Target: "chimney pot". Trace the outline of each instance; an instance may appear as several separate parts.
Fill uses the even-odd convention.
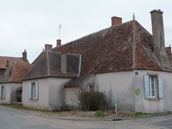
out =
[[[62,46],[62,53],[65,54],[66,52],[66,47],[64,46]]]
[[[159,9],[157,10],[153,10],[150,12],[151,14],[154,13],[158,13],[163,14],[163,12]]]
[[[57,41],[57,47],[60,47],[61,45],[61,40],[59,38]]]
[[[114,16],[114,17],[111,18],[111,22],[112,26],[119,25],[117,24],[122,24],[122,18]]]
[[[45,51],[51,50],[52,49],[52,45],[50,44],[45,44]]]

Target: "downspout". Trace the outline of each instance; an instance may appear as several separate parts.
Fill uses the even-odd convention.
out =
[[[79,68],[77,77],[79,77],[81,72],[81,68],[82,56],[80,54],[79,59]]]

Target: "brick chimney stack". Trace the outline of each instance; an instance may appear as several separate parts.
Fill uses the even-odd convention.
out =
[[[27,61],[27,53],[25,49],[23,53],[22,52],[22,57],[24,61]]]
[[[115,17],[111,17],[111,22],[112,26],[119,25],[117,24],[122,24],[122,18],[114,16]]]
[[[45,44],[45,51],[51,50],[52,49],[52,45],[50,44]]]
[[[60,47],[61,45],[61,40],[59,38],[57,41],[57,47]]]
[[[170,55],[171,53],[171,46],[167,47],[166,48],[166,49]]]
[[[154,10],[149,13],[151,13],[152,25],[153,41],[153,51],[155,55],[159,60],[163,66],[169,66],[169,62],[167,54],[165,48],[165,41],[164,32],[163,17],[163,13],[160,9],[158,10]]]
[[[67,71],[67,61],[66,50],[65,46],[62,46],[61,59],[61,71],[62,73],[66,73]]]
[[[9,79],[10,75],[10,65],[8,59],[7,61],[6,68],[4,76],[4,80],[7,81]]]
[[[6,68],[7,67],[9,67],[9,61],[7,60]]]

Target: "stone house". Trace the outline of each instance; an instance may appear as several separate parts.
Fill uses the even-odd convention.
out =
[[[72,99],[73,93],[80,87],[85,87],[91,84],[95,84],[97,90],[105,93],[106,97],[109,107],[113,106],[112,102],[116,100],[120,101],[119,106],[120,111],[139,112],[146,112],[150,113],[155,112],[163,112],[172,111],[172,85],[172,60],[171,47],[165,48],[165,42],[163,22],[163,13],[160,9],[151,11],[152,25],[152,29],[153,35],[148,32],[144,27],[140,25],[138,21],[134,20],[124,23],[122,23],[122,18],[116,17],[112,17],[112,26],[108,28],[92,34],[86,36],[77,40],[68,43],[64,45],[68,53],[82,54],[82,62],[81,73],[80,77],[73,79],[67,84],[65,84],[65,104],[69,106],[74,107],[78,106]],[[61,47],[57,47],[52,50],[55,51],[60,51]]]
[[[172,111],[172,78],[172,60],[171,47],[165,48],[165,42],[163,22],[163,13],[160,9],[151,11],[152,25],[152,30],[153,34],[150,34],[139,22],[134,19],[126,23],[122,23],[122,18],[116,17],[112,17],[112,26],[110,27],[70,42],[64,45],[60,45],[48,51],[43,52],[35,61],[35,65],[23,81],[23,104],[30,107],[51,109],[66,106],[74,108],[78,107],[78,103],[72,100],[76,100],[76,93],[80,92],[81,88],[85,88],[89,91],[91,87],[90,86],[94,84],[96,90],[104,93],[109,107],[113,106],[113,101],[116,100],[120,101],[119,108],[121,111],[136,112],[146,112],[150,113],[157,112],[163,112]],[[76,60],[72,59],[70,63],[63,64],[61,58],[63,54],[61,52],[64,47],[67,54],[75,56]],[[36,89],[35,99],[29,100],[29,96],[34,94],[34,92],[30,94],[32,85],[38,85],[36,82],[39,83],[39,93]],[[76,67],[71,67],[72,71],[75,71],[75,76],[67,76],[71,73],[68,70],[64,75],[62,67],[70,67],[70,65]],[[58,75],[53,76],[51,75],[50,71],[54,71]],[[48,57],[53,53],[59,55],[57,59],[56,56]],[[56,67],[49,68],[51,65]],[[82,54],[82,60],[79,58]],[[74,69],[80,69],[79,72]],[[40,73],[44,71],[47,74]],[[53,89],[59,87],[61,89]],[[50,88],[51,86],[55,88]],[[49,60],[53,59],[53,61]]]
[[[0,103],[4,103],[9,104],[15,102],[21,102],[22,83],[22,81],[21,81],[24,76],[29,70],[31,67],[27,59],[27,53],[25,50],[23,53],[23,57],[10,57],[0,56]]]

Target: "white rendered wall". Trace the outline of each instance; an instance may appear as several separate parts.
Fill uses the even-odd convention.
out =
[[[140,90],[140,95],[135,95],[135,112],[143,112],[152,113],[163,112],[172,111],[172,73],[166,72],[153,71],[145,70],[135,70],[133,74],[134,76],[134,85],[135,89],[139,88]],[[163,79],[163,91],[164,97],[163,99],[151,100],[145,99],[144,92],[144,88],[143,75],[153,74],[154,75],[161,76]],[[135,72],[138,72],[138,75],[135,75]]]
[[[3,83],[5,84],[0,84],[0,86],[4,86],[5,88],[5,99],[0,99],[0,103],[11,104],[12,102],[16,102],[17,101],[16,98],[16,93],[18,88],[22,86],[22,83]]]
[[[96,77],[95,81],[97,86],[98,86],[98,90],[101,92],[104,92],[106,96],[108,104],[111,107],[115,105],[111,102],[117,100],[121,102],[118,104],[119,108],[119,110],[123,111],[132,112],[135,110],[134,103],[134,95],[133,78],[133,74],[132,70],[131,72],[126,71],[128,72],[119,72],[109,73],[101,74],[97,74]]]
[[[39,109],[45,109],[50,110],[57,109],[61,109],[64,103],[64,83],[68,81],[70,79],[56,78],[42,78],[44,79],[39,79],[28,81],[24,81],[23,84],[22,101],[23,105],[27,107]],[[39,86],[39,96],[38,100],[29,100],[29,85],[33,82],[38,82]]]
[[[78,97],[80,93],[80,88],[78,87],[68,87],[66,88],[65,89],[65,93],[64,91],[65,95],[65,106],[69,107],[67,108],[75,109],[79,108],[79,99],[78,101],[79,98]]]

